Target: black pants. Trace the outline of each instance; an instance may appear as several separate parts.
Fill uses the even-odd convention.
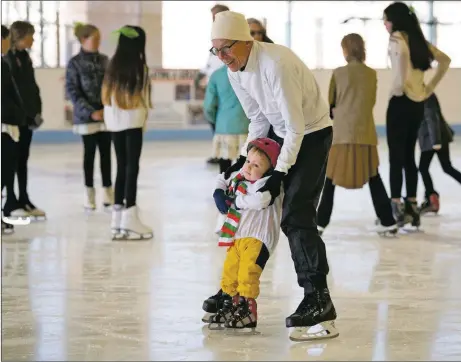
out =
[[[284,180],[285,197],[284,195],[281,225],[282,230],[289,240],[289,244],[299,286],[303,288],[306,294],[315,290],[327,288],[327,276],[329,269],[326,253],[325,245],[317,230],[317,215],[316,211],[321,191],[324,185],[327,161],[332,141],[332,126],[304,136],[300,150],[297,157],[296,163],[292,166]],[[279,142],[282,141],[271,130],[268,136]]]
[[[381,177],[379,174],[369,179],[369,186],[372,200],[375,211],[383,226],[390,226],[395,224],[395,221],[392,212],[391,204]],[[335,186],[330,178],[326,178],[321,200],[319,205],[317,219],[318,225],[325,228],[330,222],[333,207]]]
[[[30,204],[30,202],[27,190],[28,178],[28,161],[30,153],[30,148],[33,135],[33,131],[28,128],[28,126],[20,126],[19,128],[20,134],[19,141],[17,145],[17,159],[16,172],[18,181],[19,199],[19,203],[22,205]]]
[[[15,210],[18,206],[18,202],[15,195],[14,187],[14,183],[15,175],[17,164],[17,144],[7,133],[1,133],[1,188],[2,192],[6,186],[6,197],[4,210],[5,216],[9,216],[11,211]]]
[[[418,170],[415,161],[415,147],[418,135],[418,131],[424,115],[424,102],[415,102],[411,100],[405,95],[398,97],[392,97],[389,103],[386,117],[387,139],[389,150],[391,198],[400,198],[402,189],[403,179],[402,170],[405,170],[406,192],[407,198],[415,198],[417,194]]]
[[[111,177],[111,132],[96,132],[98,133],[87,135],[83,135],[82,139],[84,147],[84,157],[83,162],[85,185],[87,187],[94,187],[94,165],[96,150],[97,147],[99,150],[101,175],[103,187],[108,187],[112,186]]]
[[[117,161],[117,173],[115,185],[114,199],[115,205],[123,205],[126,200],[126,207],[129,208],[136,205],[137,184],[139,169],[139,162],[141,154],[143,139],[143,132],[142,128],[136,128],[118,132],[113,132],[112,134]]]
[[[448,144],[442,146],[441,150],[435,151],[436,150],[422,152],[420,157],[419,170],[421,174],[426,191],[426,196],[429,196],[434,193],[438,193],[434,189],[432,179],[429,172],[429,168],[434,154],[437,154],[439,161],[444,172],[449,175],[461,184],[461,173],[453,167],[450,159],[449,146]]]

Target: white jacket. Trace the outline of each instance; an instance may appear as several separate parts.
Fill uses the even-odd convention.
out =
[[[304,135],[332,126],[332,122],[329,116],[329,107],[321,95],[320,89],[313,74],[296,54],[290,49],[281,45],[254,41],[248,61],[243,71],[232,72],[228,70],[229,80],[250,122],[247,143],[242,147],[241,154],[246,156],[248,142],[259,137],[267,137],[271,124],[276,135],[284,139],[284,142],[275,170],[287,173],[289,169],[296,161]]]
[[[271,196],[268,191],[262,193],[257,191],[266,184],[266,182],[269,177],[265,177],[253,183],[248,181],[244,181],[247,186],[247,195],[237,195],[235,203],[241,214],[241,218],[235,236],[235,240],[250,237],[255,238],[263,242],[266,246],[270,254],[275,250],[280,236],[280,227],[282,210],[283,192],[282,186],[280,195],[275,199],[274,203],[270,206]],[[232,179],[236,176],[238,172],[234,172],[228,180],[224,179],[224,174],[218,175],[215,189],[227,190]],[[218,223],[220,229],[227,215],[219,214]]]

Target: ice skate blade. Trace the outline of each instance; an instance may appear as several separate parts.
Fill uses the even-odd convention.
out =
[[[212,313],[206,312],[204,316],[202,318],[202,322],[209,324],[212,322],[212,318],[216,315],[216,313]]]
[[[261,333],[260,331],[256,330],[256,327],[250,328],[232,328],[226,327],[225,330],[225,334],[231,336],[243,336],[260,335]]]
[[[31,217],[13,217],[9,216],[11,217],[3,217],[2,220],[7,223],[13,225],[18,225],[22,226],[24,225],[28,225],[32,222]]]
[[[335,338],[339,336],[339,331],[336,329],[334,321],[330,321],[326,322],[323,322],[311,327],[295,327],[291,333],[289,337],[290,340],[296,342],[312,341],[316,340],[329,339]]]
[[[214,331],[222,331],[226,329],[224,325],[224,323],[214,323],[212,322],[208,324],[208,329]]]
[[[112,239],[115,241],[144,241],[149,240],[153,238],[153,233],[143,234],[138,234],[132,231],[127,230],[123,230],[116,239]]]

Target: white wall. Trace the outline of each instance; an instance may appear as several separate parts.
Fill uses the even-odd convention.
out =
[[[41,129],[46,130],[57,130],[70,129],[70,126],[66,123],[64,110],[65,108],[64,83],[65,69],[36,69],[35,72],[37,80],[41,90],[43,105],[43,115],[45,122]],[[448,122],[452,124],[461,124],[461,69],[450,69],[436,90],[442,106],[443,113]],[[377,125],[384,125],[387,105],[390,82],[390,70],[378,70],[378,95],[377,103],[375,107],[375,119]],[[169,81],[163,82],[156,81],[153,85],[153,104],[165,103],[166,99],[170,94],[173,107],[180,113],[184,114],[181,102],[175,102],[174,99],[173,83]],[[326,98],[331,72],[330,70],[313,70],[324,95]],[[159,124],[158,128],[163,128],[167,127],[164,122],[160,123],[152,119],[153,123]],[[188,120],[183,120],[184,127],[187,128]],[[177,123],[173,128],[178,128]],[[152,117],[156,117],[154,112]]]

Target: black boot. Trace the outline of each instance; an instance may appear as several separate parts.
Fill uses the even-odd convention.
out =
[[[210,323],[211,317],[217,313],[221,309],[222,309],[226,300],[230,300],[232,299],[229,295],[225,293],[224,294],[221,288],[216,294],[206,299],[203,303],[202,309],[206,312],[205,316],[201,319],[205,323]]]

